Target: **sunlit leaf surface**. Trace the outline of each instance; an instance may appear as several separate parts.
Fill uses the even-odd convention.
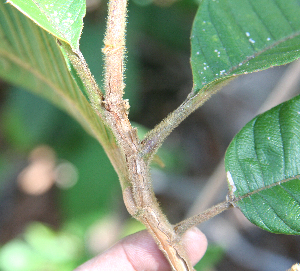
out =
[[[273,66],[286,64],[300,57],[300,22],[299,18],[300,10],[300,0],[202,0],[195,19],[191,37],[191,43],[192,47],[191,56],[191,60],[194,83],[193,93],[198,93],[205,85],[225,76],[229,77],[234,75],[248,73],[259,70],[266,69]]]

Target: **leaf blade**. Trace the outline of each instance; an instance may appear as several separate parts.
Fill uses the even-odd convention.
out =
[[[65,60],[58,46],[54,37],[36,25],[14,8],[1,2],[0,5],[0,32],[2,38],[0,44],[0,75],[4,80],[23,87],[47,99],[71,115],[91,134],[98,139],[104,147],[108,144],[114,143],[114,138],[102,119],[96,114],[69,73]]]
[[[299,150],[300,138],[299,134],[300,126],[300,95],[258,116],[249,122],[236,136],[228,147],[225,157],[225,167],[227,172],[229,188],[230,192],[235,199],[234,202],[251,222],[264,229],[275,233],[296,234],[300,234],[300,154]]]
[[[85,16],[86,2],[83,0],[74,0],[70,1],[60,0],[54,2],[47,0],[9,0],[8,3],[12,5],[25,15],[28,17],[41,27],[56,37],[70,44],[73,49],[78,50],[79,48],[79,41],[81,34],[83,26],[83,17]]]
[[[236,75],[265,69],[273,66],[285,64],[299,58],[300,24],[297,18],[300,11],[300,4],[298,0],[265,0],[261,1],[253,0],[237,0],[213,1],[203,0],[198,11],[194,22],[191,39],[191,60],[194,82],[193,94],[197,94],[202,88],[202,87],[223,77],[230,77]]]
[[[67,65],[67,59],[65,59],[56,41],[56,38],[37,25],[12,6],[0,2],[0,77],[6,81],[24,88],[46,99],[76,119],[88,133],[97,139],[103,147],[118,175],[123,188],[128,187],[128,176],[123,154],[121,152],[116,142],[116,138],[107,124],[101,108],[95,111],[84,95],[85,89],[80,89],[76,82],[81,79],[77,76],[76,81],[71,75]]]

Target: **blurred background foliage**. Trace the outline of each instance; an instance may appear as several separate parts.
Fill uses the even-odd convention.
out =
[[[129,217],[122,201],[121,191],[117,176],[103,150],[96,140],[92,138],[71,118],[47,102],[22,89],[0,82],[0,267],[0,271],[51,270],[69,271],[96,254],[100,253],[124,236],[142,229],[142,225]],[[202,188],[206,188],[207,181],[224,155],[225,150],[234,134],[253,116],[287,68],[280,67],[262,73],[241,77],[212,99],[175,130],[159,152],[164,168],[154,163],[152,173],[155,191],[166,213],[174,223],[185,217]],[[192,77],[189,62],[189,37],[198,2],[194,0],[131,0],[129,4],[129,13],[127,37],[126,88],[125,98],[130,100],[130,119],[144,131],[150,129],[183,101],[192,88]],[[230,220],[231,226],[225,223],[227,240],[232,235],[236,252],[220,234],[224,222],[213,219],[215,236],[208,229],[211,224],[207,224],[202,229],[207,235],[211,244],[203,260],[197,265],[196,270],[272,270],[265,267],[276,253],[284,256],[275,258],[287,266],[299,257],[299,237],[279,237],[262,231],[251,225],[236,212],[231,212],[226,218]],[[87,4],[87,11],[80,47],[99,86],[102,82],[103,62],[101,52],[106,16],[106,1],[90,0]],[[260,254],[268,251],[269,260],[254,267],[244,259],[257,246]],[[214,201],[223,200],[226,194],[226,188],[224,180]],[[240,233],[232,232],[232,225],[239,229]],[[240,245],[245,248],[243,253]]]

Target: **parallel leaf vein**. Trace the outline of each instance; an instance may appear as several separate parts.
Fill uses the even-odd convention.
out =
[[[224,45],[224,44],[218,30],[217,29],[216,24],[213,19],[211,15],[211,10],[209,10],[208,15],[210,19],[211,23],[214,28],[217,35],[222,46],[222,48],[227,48]],[[225,50],[227,57],[227,58],[229,62],[231,66],[232,64],[231,60],[227,52],[227,50]],[[209,4],[209,9],[211,5],[210,6],[210,1]],[[213,73],[214,74],[215,74],[214,70]],[[219,24],[219,22],[216,23]]]
[[[257,143],[257,139],[255,135],[256,129],[256,124],[259,117],[257,117],[254,122],[252,131],[253,133],[254,148],[254,152],[256,156],[256,160],[258,163],[261,175],[261,178],[264,184],[264,186],[266,186],[265,181],[263,169],[262,170],[261,164],[259,160],[257,150],[258,150]],[[255,178],[256,186],[258,187],[260,186]],[[259,139],[258,140],[259,142]]]
[[[272,204],[270,204],[270,203],[263,195],[259,193],[258,195],[268,204],[269,208],[270,209],[271,209],[276,216],[277,220],[278,219],[292,231],[295,231],[295,229],[294,229],[288,224],[288,220],[283,218],[281,214],[279,214],[278,210],[279,210],[278,208],[274,208]],[[266,219],[266,217],[263,218]]]
[[[247,0],[249,4],[249,6],[250,4],[252,8],[254,13],[255,13],[257,17],[260,21],[262,25],[263,25],[265,29],[273,40],[276,40],[272,33],[272,32],[266,24],[264,20],[261,17],[257,11],[253,4],[250,0]]]

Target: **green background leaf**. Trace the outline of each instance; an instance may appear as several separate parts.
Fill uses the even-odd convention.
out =
[[[59,0],[55,1],[49,0],[11,0],[7,2],[10,3],[44,29],[53,35],[62,40],[70,44],[72,48],[78,50],[79,48],[79,41],[81,34],[83,26],[83,17],[85,16],[86,8],[86,0],[75,0],[71,1]]]
[[[229,185],[229,189],[236,199],[235,205],[240,208],[243,213],[251,222],[264,229],[275,233],[294,234],[300,234],[300,95],[291,100],[281,104],[263,114],[258,116],[248,123],[234,138],[227,150],[225,158],[225,164]]]
[[[300,10],[300,0],[203,0],[199,8],[195,19],[191,37],[191,43],[192,47],[191,56],[191,60],[194,82],[194,87],[193,92],[196,93],[205,85],[225,76],[228,77],[235,75],[266,69],[273,66],[285,64],[299,58],[300,54],[299,46],[300,40],[300,22],[299,18]]]

